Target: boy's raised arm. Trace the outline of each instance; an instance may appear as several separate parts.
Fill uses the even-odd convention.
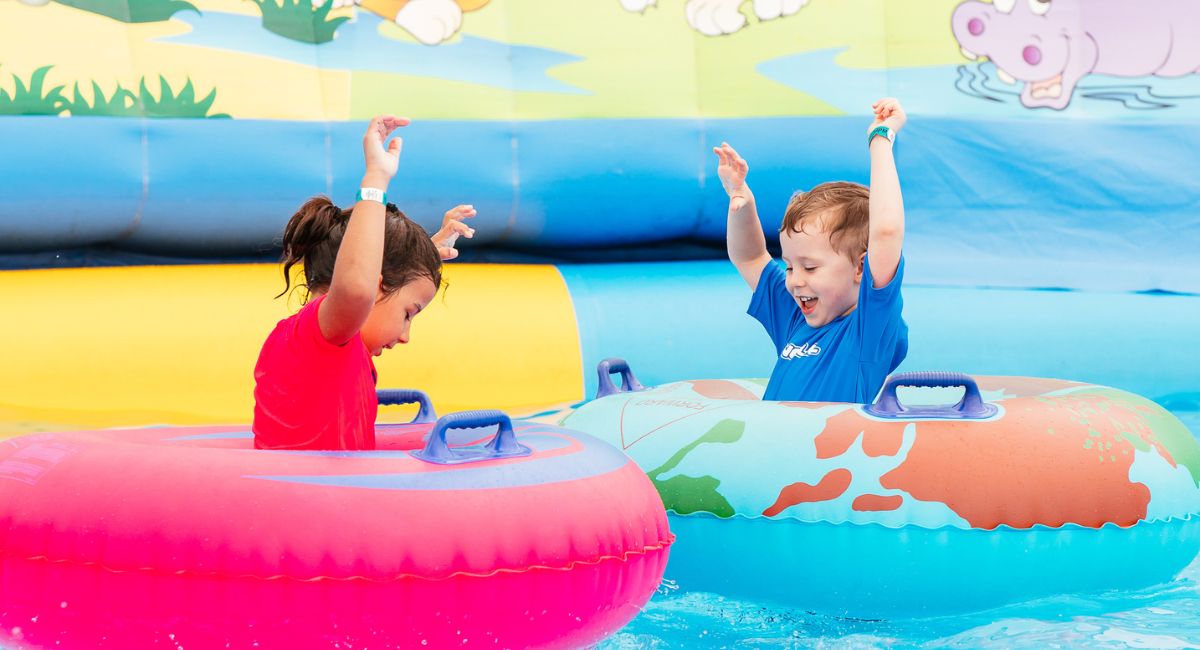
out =
[[[756,289],[763,269],[771,259],[767,250],[753,195],[745,181],[749,165],[725,142],[719,147],[714,147],[714,152],[719,157],[718,176],[730,200],[727,224],[727,252],[730,259],[751,289]]]
[[[869,262],[874,288],[881,288],[890,283],[895,274],[901,257],[904,234],[904,210],[900,185],[893,153],[893,142],[886,137],[875,136],[869,141],[870,155],[869,238],[868,247]],[[878,126],[886,126],[897,134],[906,122],[906,116],[898,100],[886,97],[876,102],[873,106],[875,118],[867,133],[872,133]]]

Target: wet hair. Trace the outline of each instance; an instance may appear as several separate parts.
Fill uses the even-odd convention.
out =
[[[340,209],[324,196],[309,198],[291,218],[284,229],[282,258],[285,289],[277,297],[287,294],[291,286],[291,269],[298,264],[302,266],[305,280],[303,285],[309,293],[327,291],[331,283],[337,254],[351,216],[351,210]],[[390,295],[405,285],[422,277],[427,278],[436,286],[441,286],[441,259],[436,247],[424,230],[400,211],[393,203],[386,206],[383,258],[381,272],[383,293]]]
[[[779,232],[806,232],[806,226],[812,226],[818,232],[828,233],[832,247],[857,263],[858,257],[867,250],[869,235],[869,189],[858,183],[838,181],[821,184],[806,192],[797,192],[791,197]]]

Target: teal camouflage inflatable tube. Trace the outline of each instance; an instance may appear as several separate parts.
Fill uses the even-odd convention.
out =
[[[562,423],[619,446],[638,462],[658,488],[678,538],[667,573],[681,588],[765,599],[804,610],[858,617],[926,616],[981,609],[1057,594],[1140,588],[1171,580],[1200,552],[1200,446],[1181,422],[1156,404],[1130,393],[1092,384],[1021,377],[970,377],[937,372],[893,376],[874,405],[761,401],[763,380],[693,380],[643,389],[622,362],[601,365],[599,397],[575,410]],[[898,388],[909,386],[962,387],[963,399],[951,407],[906,406],[920,395]],[[620,388],[609,380],[609,370],[623,374]]]

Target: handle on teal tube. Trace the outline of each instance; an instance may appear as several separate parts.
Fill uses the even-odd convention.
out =
[[[965,374],[953,372],[924,371],[897,374],[889,377],[875,403],[864,407],[863,411],[875,417],[890,419],[932,418],[939,419],[985,419],[999,412],[996,406],[983,401],[977,384],[973,378]],[[924,387],[963,387],[965,391],[962,399],[955,405],[916,406],[910,407],[900,404],[896,390],[901,386]]]
[[[598,363],[597,370],[599,380],[596,399],[619,393],[642,391],[646,389],[635,377],[626,360],[619,358],[607,358]],[[610,376],[614,373],[620,373],[621,379],[621,388],[615,387]]]

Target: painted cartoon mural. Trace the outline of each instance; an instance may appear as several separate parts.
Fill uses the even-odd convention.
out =
[[[685,10],[688,23],[697,31],[708,36],[712,36],[735,33],[747,25],[747,18],[741,11],[741,5],[745,4],[744,0],[687,0]],[[753,15],[760,21],[764,21],[791,15],[795,13],[806,4],[808,0],[752,0]],[[626,10],[639,13],[657,5],[657,0],[621,0],[621,4]]]
[[[394,22],[423,44],[436,45],[448,39],[458,32],[462,24],[463,13],[476,10],[487,4],[491,0],[354,0],[354,4],[383,18]],[[348,2],[339,3],[335,0],[332,7],[349,6]],[[323,0],[313,0],[314,7],[320,7]]]
[[[910,111],[945,115],[1032,116],[1047,108],[1072,114],[1129,118],[1148,109],[1170,109],[1176,118],[1200,115],[1200,17],[1190,0],[1158,0],[1142,5],[1113,0],[935,0],[901,3],[867,0],[827,3],[792,0],[621,0],[587,3],[544,3],[531,0],[0,0],[0,86],[10,101],[0,106],[2,114],[227,117],[238,119],[361,119],[400,97],[442,118],[492,119],[508,115],[537,119],[721,116],[854,114],[884,91],[905,94]],[[188,94],[213,101],[204,111],[197,100],[185,110],[161,110]],[[94,58],[70,35],[84,33],[106,53]]]
[[[1200,4],[1186,0],[1163,0],[1135,3],[1119,0],[998,0],[988,3],[973,0],[957,6],[952,17],[953,33],[968,58],[988,57],[995,66],[996,74],[1007,84],[1022,84],[1020,100],[1024,106],[1063,109],[1069,104],[1081,79],[1095,73],[1127,78],[1158,77],[1182,77],[1200,72]]]

